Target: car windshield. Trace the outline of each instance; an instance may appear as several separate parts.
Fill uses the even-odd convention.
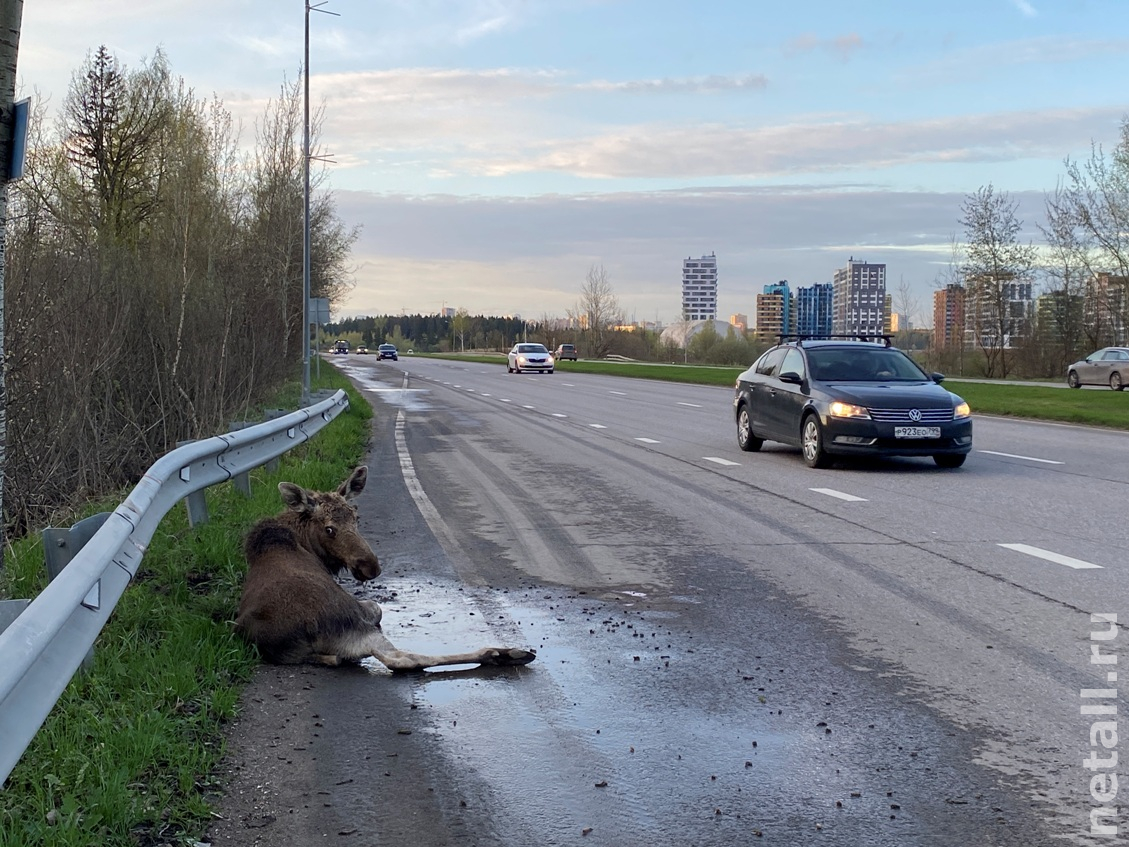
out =
[[[517,347],[517,352],[522,353],[547,353],[547,348],[540,344],[519,344]]]
[[[899,350],[875,346],[813,348],[808,350],[808,360],[813,379],[825,381],[852,381],[863,382],[896,380],[911,381],[928,380],[927,374],[910,359]]]

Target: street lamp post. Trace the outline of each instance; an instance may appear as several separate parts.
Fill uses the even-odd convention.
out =
[[[309,23],[311,11],[318,11],[336,16],[337,13],[319,8],[327,4],[327,0],[312,5],[306,0],[305,6],[304,59],[303,67],[304,75],[303,165],[304,192],[303,197],[303,359],[303,405],[310,405],[310,322],[311,272],[310,249],[311,245],[310,226],[310,167],[311,153],[310,149],[309,44]]]

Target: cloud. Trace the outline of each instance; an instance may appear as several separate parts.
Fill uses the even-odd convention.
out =
[[[536,147],[461,157],[456,166],[459,171],[497,176],[526,172],[559,172],[589,178],[705,178],[723,176],[766,178],[809,173],[880,168],[921,163],[991,162],[1029,158],[1058,158],[1068,151],[1086,147],[1099,129],[1117,125],[1121,109],[1061,109],[958,116],[929,120],[890,122],[835,116],[777,126],[743,128],[721,125],[664,126],[650,125],[618,128],[594,137],[541,142]]]
[[[784,46],[784,55],[795,55],[819,51],[829,53],[844,62],[849,61],[855,53],[863,49],[865,45],[861,37],[856,33],[851,33],[828,39],[823,39],[811,33],[806,33],[787,42]]]
[[[1036,17],[1038,13],[1028,0],[1011,0],[1012,4],[1024,15],[1028,17]]]
[[[761,74],[747,74],[739,76],[712,75],[701,77],[622,81],[624,82],[596,81],[576,85],[575,89],[609,92],[640,93],[654,93],[658,94],[673,93],[708,93],[742,91],[750,90],[757,91],[764,90],[768,84],[767,78]]]

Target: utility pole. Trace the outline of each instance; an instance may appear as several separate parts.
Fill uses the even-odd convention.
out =
[[[14,106],[18,49],[22,18],[23,0],[0,0],[0,570],[4,568],[3,552],[6,542],[3,505],[3,483],[6,467],[6,384],[3,364],[5,360],[4,315],[4,300],[6,229],[8,214],[8,185],[11,175],[14,134]]]

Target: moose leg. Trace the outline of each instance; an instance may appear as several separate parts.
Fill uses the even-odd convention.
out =
[[[372,656],[394,672],[417,671],[432,667],[468,664],[499,666],[525,665],[537,658],[534,652],[518,648],[497,647],[480,649],[468,652],[438,655],[425,655],[399,649],[377,628],[347,635],[338,646],[337,653],[343,660],[357,659]]]

